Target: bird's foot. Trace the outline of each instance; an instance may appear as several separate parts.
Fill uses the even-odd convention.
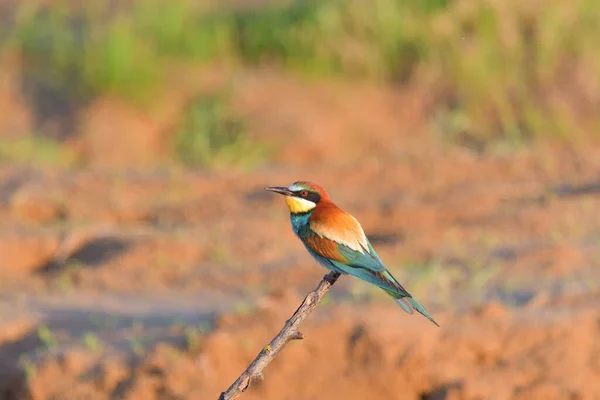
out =
[[[336,272],[331,272],[327,274],[322,278],[325,280],[331,285],[333,285],[341,275],[340,273]]]

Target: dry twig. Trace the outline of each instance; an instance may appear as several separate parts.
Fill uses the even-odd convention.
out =
[[[219,400],[234,400],[243,392],[248,388],[253,381],[264,379],[263,370],[275,357],[290,340],[296,340],[303,339],[303,335],[299,330],[300,325],[320,302],[341,274],[335,272],[331,272],[324,276],[317,288],[307,295],[302,303],[275,338],[261,351],[255,359],[248,367],[227,390],[220,395]]]

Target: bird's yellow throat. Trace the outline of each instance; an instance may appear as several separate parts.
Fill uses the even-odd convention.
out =
[[[302,213],[307,212],[315,208],[316,204],[308,200],[296,197],[290,196],[286,196],[285,200],[291,213]]]

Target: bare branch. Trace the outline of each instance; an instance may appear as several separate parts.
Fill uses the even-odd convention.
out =
[[[251,385],[253,381],[264,379],[263,370],[275,357],[290,340],[299,340],[303,339],[303,334],[298,330],[300,325],[320,302],[341,274],[335,272],[331,272],[325,275],[315,290],[311,292],[307,295],[302,303],[275,338],[266,346],[262,350],[255,359],[248,367],[227,390],[220,395],[219,400],[234,400]]]

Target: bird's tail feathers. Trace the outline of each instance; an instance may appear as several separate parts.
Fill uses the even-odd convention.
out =
[[[403,297],[399,297],[401,298],[396,298],[394,299],[397,304],[406,312],[409,314],[413,314],[413,309],[408,301],[404,300],[407,298]]]
[[[401,300],[405,300],[409,303],[412,308],[424,316],[437,326],[439,327],[439,324],[430,316],[426,310],[423,305],[422,305],[415,299],[411,297],[406,297],[397,300],[398,303]],[[400,306],[403,308],[405,307]]]
[[[437,326],[439,327],[439,324],[429,315],[424,306],[420,304],[417,300],[412,297],[405,296],[401,296],[389,290],[385,290],[389,295],[393,297],[395,301],[403,310],[409,314],[413,314],[413,310],[415,310],[424,316]]]

